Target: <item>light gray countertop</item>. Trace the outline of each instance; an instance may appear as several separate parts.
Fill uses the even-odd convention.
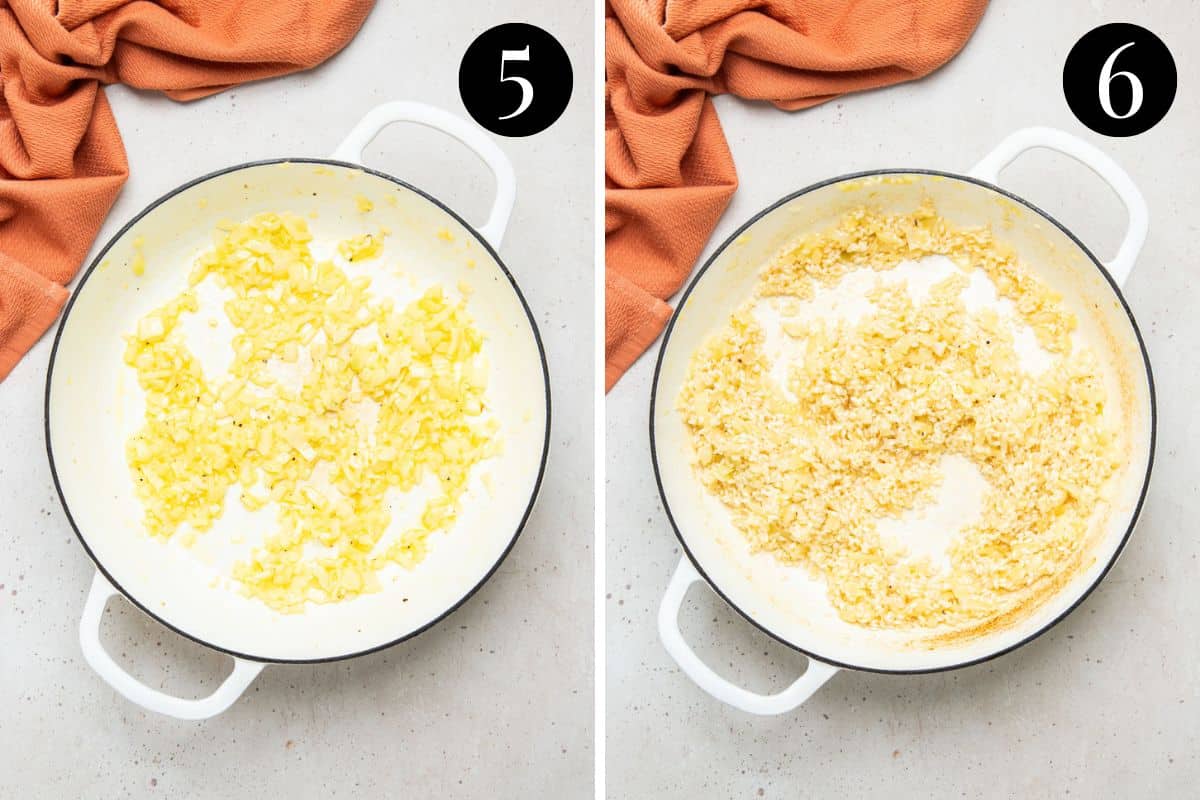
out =
[[[655,348],[607,396],[607,608],[608,790],[612,798],[685,797],[937,797],[1110,798],[1192,796],[1200,773],[1200,658],[1197,519],[1200,515],[1197,397],[1200,393],[1199,192],[1195,132],[1200,126],[1199,60],[1192,46],[1200,12],[1192,3],[1043,2],[1012,0],[993,3],[966,49],[944,69],[924,81],[844,98],[795,115],[725,97],[716,102],[742,182],[703,257],[755,212],[798,188],[837,174],[879,167],[925,167],[965,172],[1009,132],[1032,124],[1059,127],[1100,146],[1126,168],[1145,194],[1150,210],[1150,238],[1124,291],[1146,338],[1158,389],[1159,451],[1141,523],[1113,572],[1083,605],[1051,632],[1013,653],[969,669],[921,678],[841,672],[798,711],[776,718],[755,718],[718,704],[680,673],[658,642],[654,615],[681,551],[661,507],[650,466],[646,417]],[[1061,68],[1069,48],[1083,33],[1107,21],[1134,21],[1156,32],[1174,52],[1180,77],[1179,95],[1165,120],[1143,136],[1118,141],[1093,134],[1074,119],[1061,94]],[[1103,258],[1113,254],[1125,227],[1120,203],[1086,167],[1045,152],[1034,152],[1003,173],[1001,184],[1055,215]],[[804,668],[803,657],[767,639],[703,587],[690,591],[683,616],[684,635],[720,672],[760,691],[779,690]]]
[[[375,655],[321,666],[269,667],[229,712],[204,723],[180,722],[145,712],[118,696],[82,662],[76,631],[93,567],[69,527],[51,484],[42,435],[43,386],[52,335],[46,336],[0,388],[0,798],[70,798],[411,797],[591,797],[592,788],[592,344],[593,94],[590,80],[594,17],[590,4],[510,0],[498,7],[460,1],[435,4],[378,3],[359,36],[334,60],[312,72],[247,86],[188,105],[118,87],[109,91],[133,174],[100,235],[96,249],[144,205],[188,179],[237,162],[288,155],[327,156],[366,110],[390,99],[420,100],[464,114],[457,90],[458,60],[474,37],[495,24],[522,19],[548,29],[564,43],[576,66],[575,96],[562,119],[540,136],[498,141],[514,162],[519,189],[515,211],[501,254],[533,309],[547,347],[555,404],[550,460],[538,505],[516,547],[494,578],[460,610],[418,638]],[[430,131],[399,126],[386,130],[367,151],[367,163],[424,188],[476,223],[491,204],[490,176],[465,148]],[[166,631],[122,601],[112,601],[102,636],[120,660],[151,685],[193,696],[209,691],[229,668],[227,659]]]

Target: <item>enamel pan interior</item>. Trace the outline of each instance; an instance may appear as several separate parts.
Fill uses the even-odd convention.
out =
[[[727,240],[691,283],[664,337],[652,393],[651,442],[657,477],[667,513],[689,557],[714,588],[745,617],[778,640],[821,661],[850,668],[886,672],[921,672],[959,667],[998,655],[1039,635],[1077,606],[1113,565],[1134,525],[1149,477],[1154,437],[1154,401],[1150,368],[1137,327],[1119,291],[1090,252],[1057,222],[1031,205],[988,184],[960,176],[925,172],[897,171],[846,176],[806,189],[767,209]],[[826,599],[824,586],[799,567],[785,567],[768,554],[752,554],[721,504],[704,490],[689,464],[689,443],[675,403],[692,354],[750,294],[760,265],[800,233],[828,228],[849,210],[867,204],[889,213],[911,212],[926,197],[932,198],[941,216],[958,225],[989,225],[1052,287],[1059,291],[1080,320],[1079,335],[1100,354],[1110,392],[1109,413],[1120,415],[1128,459],[1109,489],[1113,512],[1092,527],[1088,561],[1059,590],[1023,617],[973,638],[951,644],[914,644],[912,635],[867,629],[842,622]]]
[[[47,443],[54,477],[71,524],[99,568],[123,594],[162,623],[203,644],[244,658],[275,661],[319,661],[357,655],[395,643],[431,626],[471,595],[494,571],[513,544],[530,511],[544,469],[549,429],[549,385],[544,356],[534,321],[512,277],[489,246],[453,212],[429,196],[389,176],[337,161],[298,160],[247,164],[206,176],[160,199],[122,230],[89,268],[64,315],[52,354],[46,400]],[[484,350],[489,371],[488,401],[500,425],[503,453],[477,465],[457,522],[451,530],[430,535],[428,556],[412,571],[390,566],[380,575],[384,590],[337,604],[310,605],[303,614],[279,614],[224,583],[232,567],[271,527],[267,514],[249,514],[233,501],[213,529],[199,536],[190,551],[174,540],[165,544],[146,535],[124,454],[126,438],[140,426],[144,405],[134,372],[123,364],[124,339],[142,315],[182,290],[195,255],[210,245],[219,220],[243,220],[259,212],[288,210],[308,217],[316,257],[331,257],[341,239],[390,227],[382,258],[345,266],[349,275],[370,274],[375,295],[393,297],[400,308],[435,281],[454,294],[461,280],[472,287],[467,307],[486,338]],[[188,342],[207,370],[228,363],[230,329],[216,302],[203,301],[201,309],[184,323]],[[135,278],[129,267],[137,237],[144,239],[145,275]],[[355,205],[360,194],[373,202],[374,210],[364,216]],[[403,498],[393,506],[394,520],[403,519]],[[221,321],[215,332],[206,325],[212,315]]]

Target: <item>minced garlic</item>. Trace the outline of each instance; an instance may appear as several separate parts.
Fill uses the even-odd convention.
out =
[[[705,487],[722,502],[755,551],[767,551],[784,563],[802,565],[825,583],[831,604],[842,619],[866,627],[900,629],[977,628],[1036,601],[1061,573],[1080,562],[1093,515],[1105,507],[1103,487],[1121,466],[1117,431],[1103,413],[1107,397],[1095,353],[1071,341],[1076,322],[1057,295],[1030,273],[986,228],[953,228],[927,204],[911,214],[889,216],[862,209],[849,214],[833,229],[802,237],[763,268],[753,297],[694,355],[676,406],[688,430],[695,466]],[[949,455],[971,460],[988,484],[978,519],[962,528],[939,563],[878,532],[878,522],[927,507],[943,477],[940,464]],[[1052,358],[1051,366],[1034,374],[1020,365],[1011,327],[991,307],[969,310],[960,296],[973,269],[982,269]],[[871,310],[854,320],[787,314],[819,290],[862,268],[881,272],[868,296]],[[948,256],[959,268],[916,301],[902,282],[884,282],[881,274],[901,263],[933,255]],[[788,365],[786,386],[780,386],[767,354],[759,304],[782,309],[782,330],[804,355]]]
[[[214,247],[196,259],[188,290],[142,318],[127,342],[125,361],[136,370],[146,403],[145,425],[127,442],[127,457],[149,533],[162,538],[206,532],[222,513],[227,493],[236,485],[244,508],[253,511],[273,503],[278,529],[232,571],[246,593],[283,612],[301,611],[306,602],[332,602],[378,589],[378,571],[390,563],[413,566],[425,556],[427,535],[453,525],[473,466],[499,449],[495,423],[486,413],[482,338],[464,307],[436,286],[402,309],[370,294],[368,277],[350,278],[331,262],[314,261],[306,221],[293,215],[268,213],[224,228]],[[207,377],[184,341],[179,319],[199,309],[195,287],[210,276],[233,293],[224,310],[234,328],[233,359],[226,378]],[[383,540],[391,519],[387,493],[432,485],[431,494],[413,525]],[[289,382],[278,377],[280,365],[302,365],[303,378]]]

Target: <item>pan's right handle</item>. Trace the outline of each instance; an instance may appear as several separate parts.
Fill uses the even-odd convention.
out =
[[[1116,255],[1104,265],[1113,280],[1119,287],[1125,283],[1144,244],[1148,229],[1148,210],[1143,196],[1126,171],[1101,150],[1078,138],[1059,130],[1045,127],[1032,127],[1013,132],[971,170],[969,175],[996,185],[1000,171],[1026,150],[1037,148],[1046,148],[1066,155],[1090,168],[1114,190],[1128,211],[1128,229]]]
[[[476,230],[494,249],[499,249],[515,202],[516,182],[512,164],[501,148],[479,128],[463,119],[439,108],[416,102],[395,101],[383,104],[368,112],[332,154],[332,159],[361,164],[365,147],[388,125],[398,122],[408,122],[423,125],[451,136],[472,150],[489,168],[497,182],[496,196],[490,213],[485,223]]]
[[[699,658],[684,639],[678,625],[678,616],[687,591],[692,584],[705,581],[685,555],[681,560],[672,578],[662,602],[658,616],[659,633],[665,648],[686,675],[702,689],[718,700],[748,713],[760,715],[778,715],[795,709],[807,700],[837,672],[837,668],[810,658],[805,673],[787,688],[777,694],[765,695],[749,691],[721,677]]]
[[[210,718],[224,711],[238,699],[262,670],[265,664],[234,658],[234,669],[210,696],[197,699],[187,699],[171,696],[143,684],[118,665],[104,648],[99,639],[99,631],[104,609],[108,600],[120,594],[101,573],[97,571],[87,598],[80,624],[80,642],[85,660],[101,678],[128,700],[148,710],[185,720],[198,720]]]

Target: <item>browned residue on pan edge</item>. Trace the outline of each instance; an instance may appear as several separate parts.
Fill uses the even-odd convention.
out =
[[[966,627],[914,639],[910,644],[914,647],[920,646],[925,649],[935,649],[947,646],[958,645],[1009,629],[1030,616],[1037,608],[1059,593],[1072,578],[1096,560],[1089,554],[1094,542],[1074,555],[1065,569],[1039,582],[1019,604],[998,615]]]

